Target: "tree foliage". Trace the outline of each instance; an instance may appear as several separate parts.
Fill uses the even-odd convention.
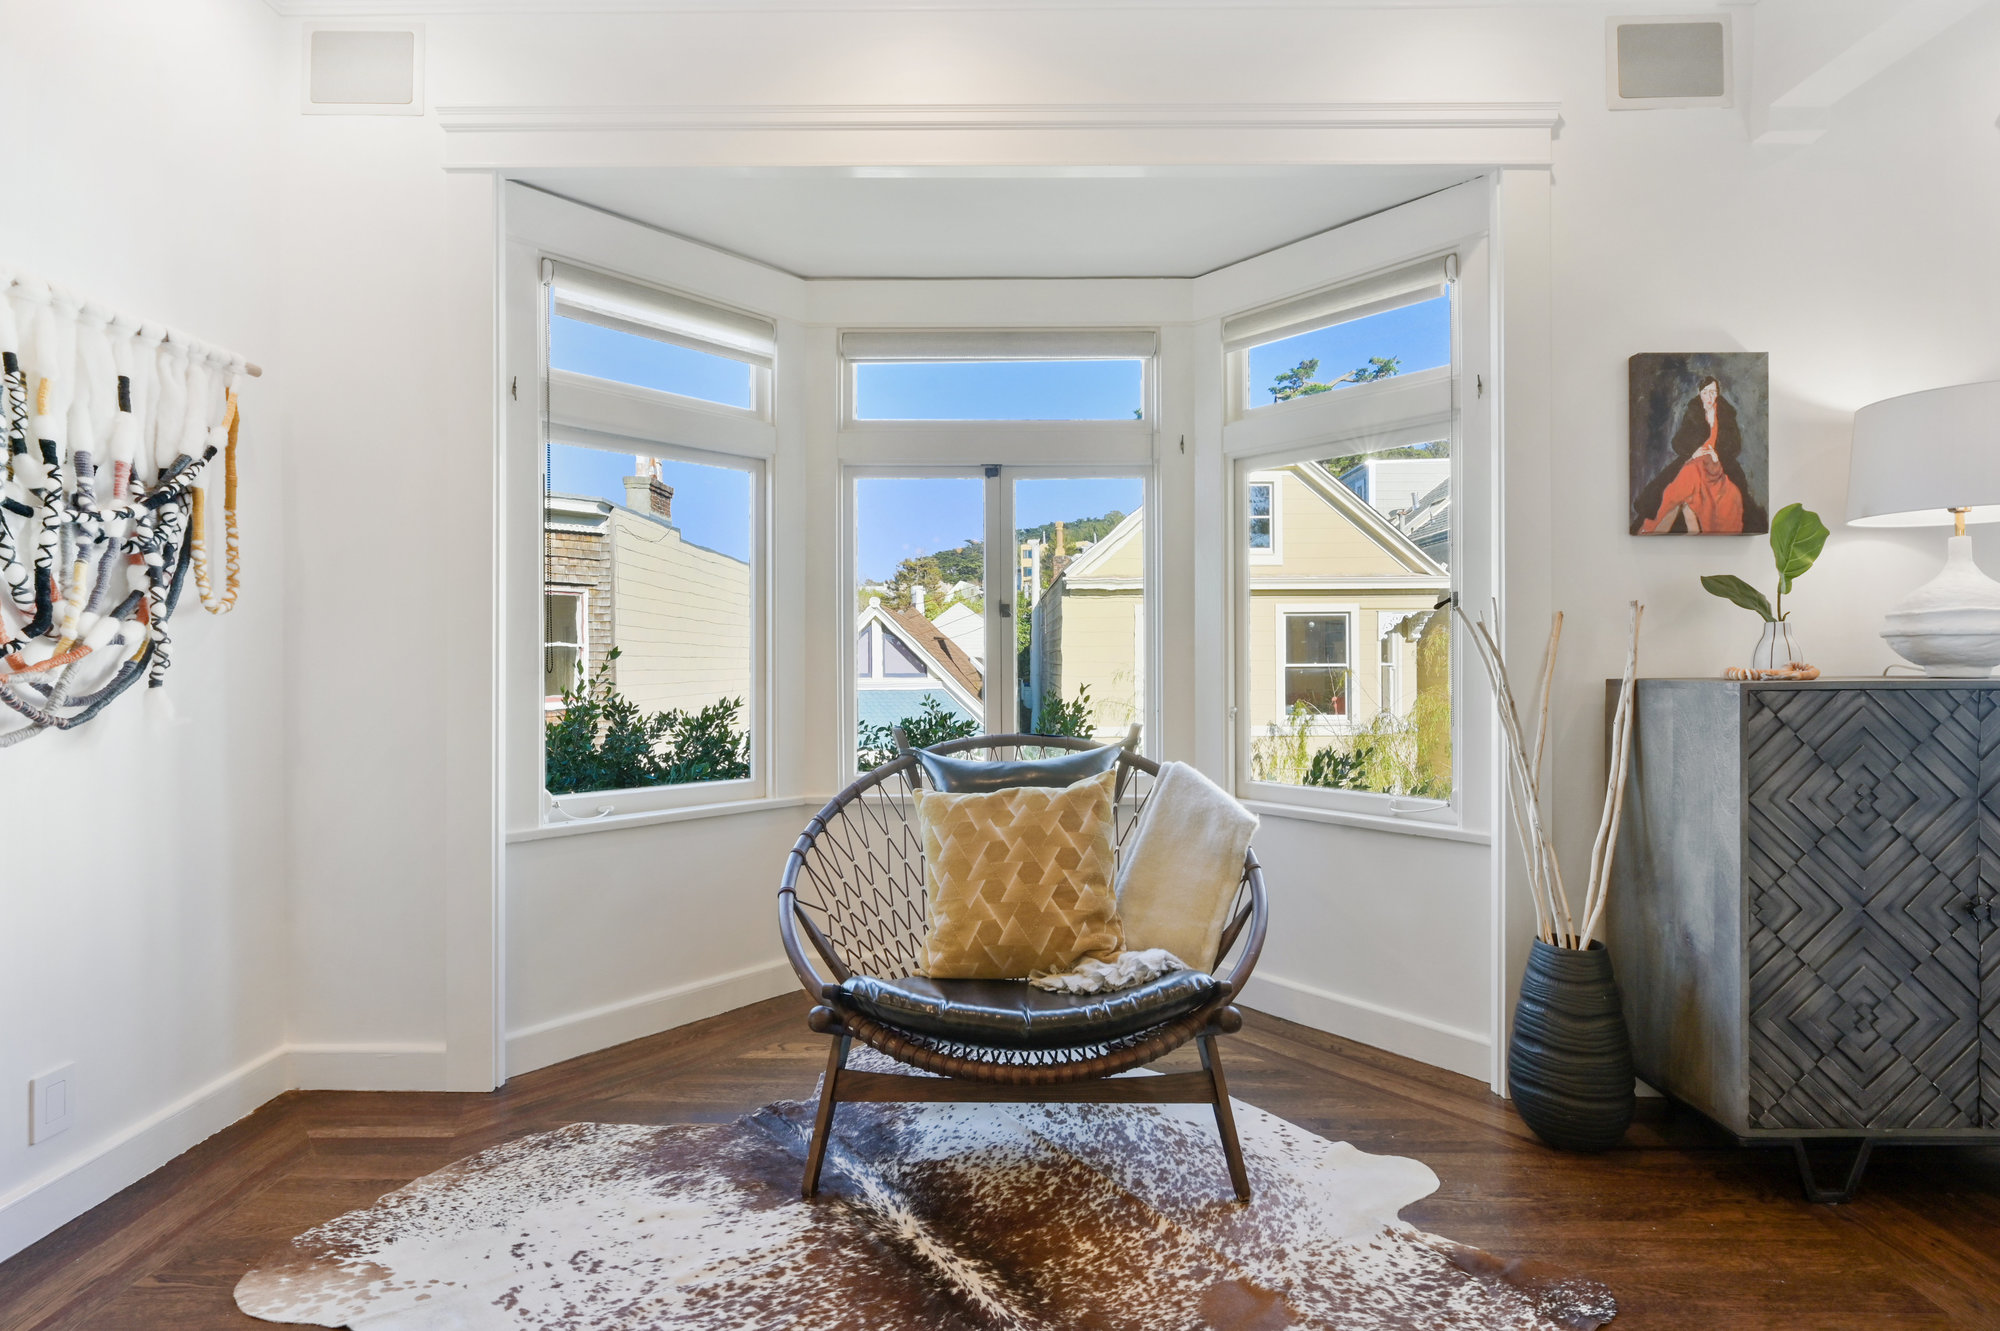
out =
[[[1448,439],[1426,443],[1403,446],[1371,453],[1344,455],[1324,460],[1321,465],[1337,478],[1363,461],[1416,458],[1449,458],[1450,446]]]
[[[1067,702],[1059,696],[1043,695],[1033,733],[1041,735],[1089,738],[1093,732],[1093,719],[1088,684],[1079,686],[1076,698]]]
[[[1276,376],[1269,390],[1275,403],[1330,391],[1344,383],[1365,383],[1399,374],[1400,357],[1371,357],[1368,364],[1354,369],[1336,379],[1322,382],[1315,379],[1321,362],[1316,358],[1308,358]]]
[[[611,683],[610,673],[620,650],[613,647],[595,674],[562,695],[562,711],[547,723],[545,735],[545,788],[555,794],[747,778],[750,774],[748,733],[739,724],[744,699],[723,699],[693,711],[674,709],[647,715]]]
[[[981,733],[978,720],[960,716],[946,709],[935,694],[926,697],[917,715],[903,717],[895,724],[901,727],[909,744],[914,748],[924,748],[953,739],[966,738]],[[893,759],[898,752],[892,726],[863,724],[859,725],[857,735],[858,768],[863,772],[872,770]]]

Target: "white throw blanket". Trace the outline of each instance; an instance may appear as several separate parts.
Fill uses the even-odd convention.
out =
[[[1147,982],[1174,971],[1192,969],[1166,949],[1154,948],[1139,951],[1128,950],[1115,954],[1110,960],[1082,959],[1069,971],[1052,973],[1037,972],[1030,976],[1031,985],[1048,991],[1081,994],[1111,992]]]
[[[1136,949],[1165,949],[1197,968],[1214,968],[1220,939],[1258,819],[1227,793],[1187,763],[1165,763],[1139,819],[1121,848],[1116,890],[1126,946]]]

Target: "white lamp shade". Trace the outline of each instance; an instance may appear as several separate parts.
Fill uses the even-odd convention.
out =
[[[2000,521],[2000,380],[1916,392],[1863,407],[1855,414],[1846,523],[1859,526],[1949,526],[1955,521],[1950,509],[1967,508],[1967,523]]]

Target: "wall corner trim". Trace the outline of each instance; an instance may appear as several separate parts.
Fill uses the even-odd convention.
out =
[[[1491,1061],[1491,1045],[1487,1035],[1260,971],[1250,981],[1242,998],[1245,1005],[1263,1012],[1486,1082]]]
[[[677,1027],[795,990],[798,983],[787,960],[779,958],[539,1023],[508,1033],[506,1073],[511,1077],[575,1057]]]

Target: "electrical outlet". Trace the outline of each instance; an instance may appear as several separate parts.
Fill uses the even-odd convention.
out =
[[[75,1103],[73,1064],[69,1064],[32,1079],[30,1083],[30,1145],[38,1144],[66,1130],[70,1125]]]

